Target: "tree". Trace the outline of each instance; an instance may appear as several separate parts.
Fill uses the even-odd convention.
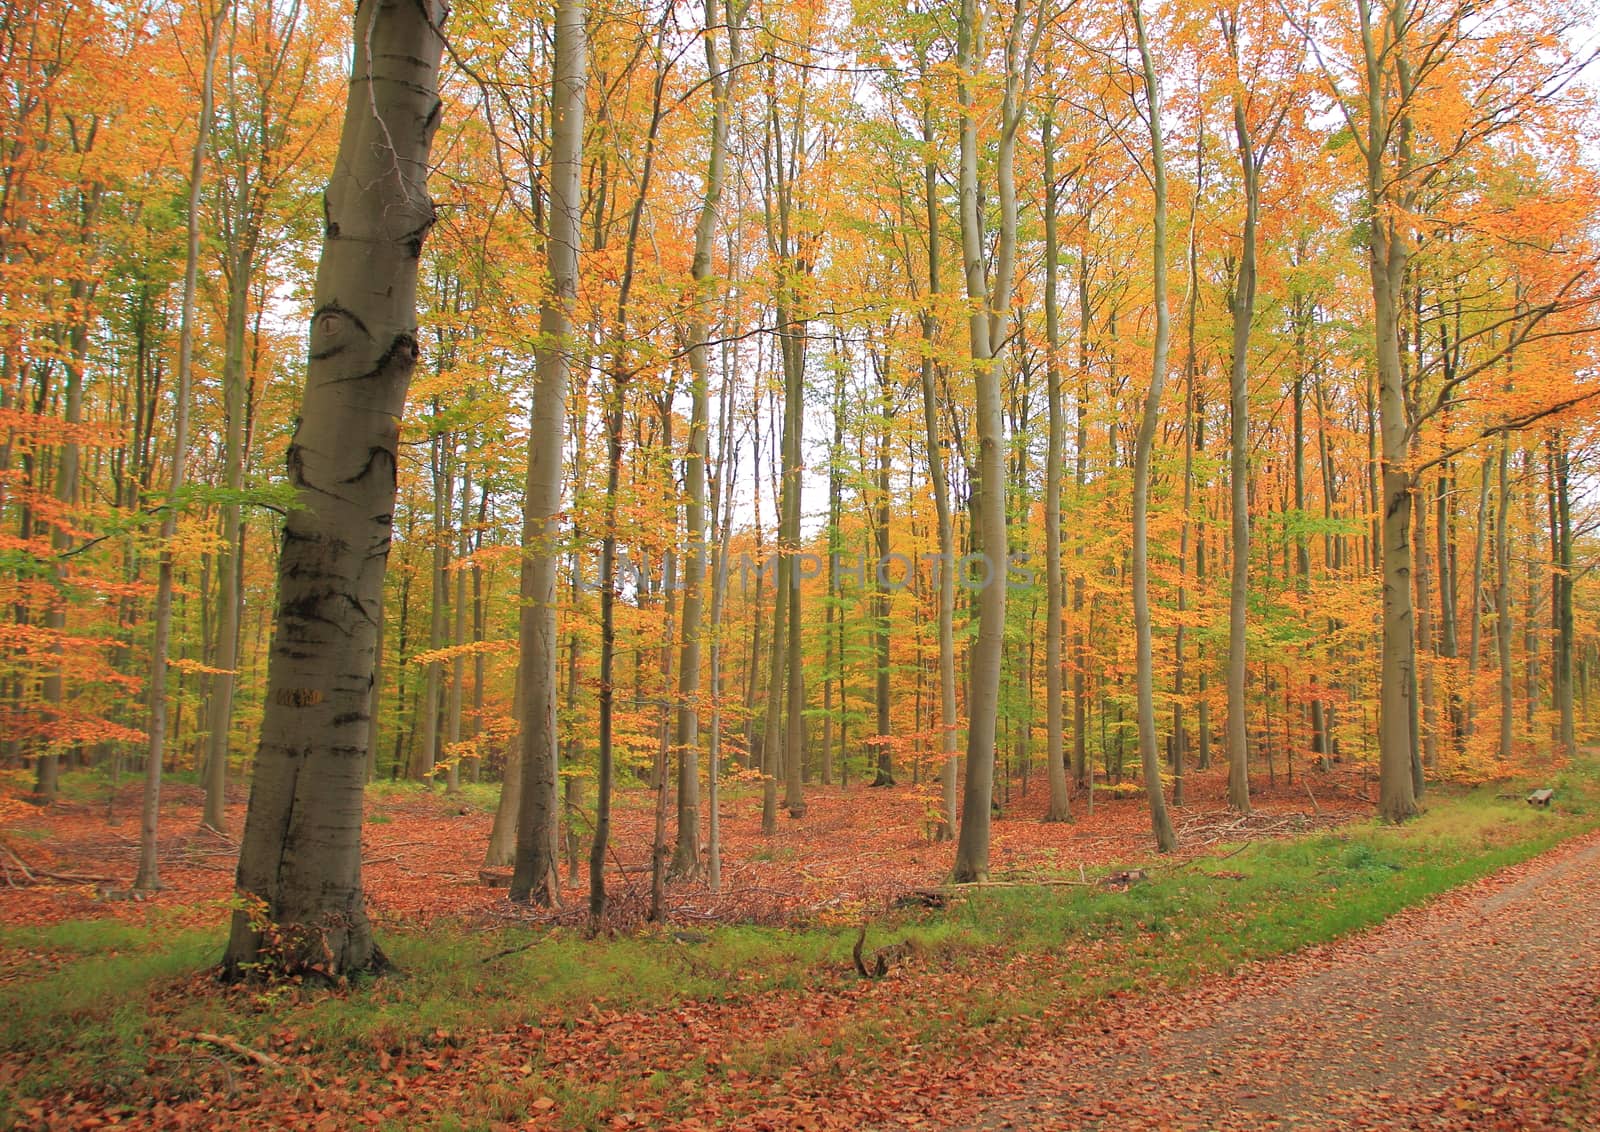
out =
[[[1167,177],[1160,109],[1161,104],[1154,60],[1150,50],[1140,0],[1128,0],[1135,31],[1146,103],[1145,111],[1151,142],[1151,178],[1154,195],[1152,234],[1153,291],[1156,326],[1151,362],[1151,378],[1137,435],[1133,470],[1132,535],[1132,580],[1136,643],[1138,729],[1142,772],[1151,809],[1152,826],[1159,850],[1167,853],[1177,848],[1176,836],[1165,808],[1157,749],[1153,689],[1154,685],[1151,621],[1148,587],[1148,501],[1151,453],[1158,424],[1170,338],[1167,286]]]
[[[540,307],[540,336],[536,350],[537,370],[525,486],[518,681],[522,708],[520,754],[522,766],[512,900],[552,904],[560,898],[555,830],[558,822],[556,697],[559,645],[556,622],[557,539],[562,488],[562,451],[569,373],[574,345],[572,305],[577,297],[582,212],[581,177],[587,70],[584,0],[562,0],[556,12],[548,218],[545,248],[549,282]]]
[[[1250,812],[1249,759],[1245,686],[1247,670],[1246,643],[1250,558],[1249,469],[1249,350],[1257,287],[1257,236],[1260,201],[1261,159],[1248,117],[1246,95],[1239,76],[1239,32],[1237,11],[1221,16],[1234,81],[1230,99],[1243,184],[1244,216],[1237,273],[1228,300],[1232,321],[1232,351],[1229,388],[1230,419],[1229,466],[1231,501],[1231,574],[1227,668],[1228,714],[1229,804],[1234,810]]]
[[[193,147],[189,176],[187,243],[179,340],[179,355],[169,487],[161,528],[163,547],[159,566],[149,684],[150,708],[149,742],[141,817],[140,858],[134,887],[145,891],[160,888],[157,845],[160,794],[167,720],[167,674],[172,617],[174,574],[173,549],[189,457],[188,434],[193,371],[196,296],[200,255],[202,191],[214,109],[214,75],[228,8],[226,0],[219,0],[215,12],[208,12],[202,48],[204,54],[199,124]]]
[[[264,715],[237,875],[240,903],[234,912],[222,971],[233,979],[264,969],[336,978],[386,966],[363,905],[360,851],[363,785],[371,724],[369,710],[384,573],[390,544],[402,408],[420,352],[414,305],[420,252],[435,215],[426,185],[429,154],[442,106],[436,90],[445,8],[431,0],[360,0],[354,23],[354,56],[337,163],[326,191],[322,251],[315,287],[306,384],[287,466],[298,502],[285,521],[278,571],[279,588]]]
[[[1045,476],[1045,538],[1047,605],[1046,650],[1047,770],[1050,799],[1043,819],[1047,821],[1062,821],[1070,819],[1069,790],[1063,740],[1063,675],[1062,652],[1063,579],[1061,537],[1061,493],[1064,464],[1064,423],[1059,366],[1060,336],[1057,288],[1059,267],[1058,216],[1058,189],[1055,178],[1052,117],[1045,115],[1041,129],[1045,185],[1045,308],[1047,343],[1046,376],[1048,407],[1048,431]]]
[[[1007,336],[1017,231],[1017,203],[1014,182],[1014,156],[1035,50],[1045,22],[1041,16],[1030,25],[1019,0],[1007,29],[995,175],[1000,209],[1000,230],[995,247],[991,288],[985,262],[986,241],[979,177],[980,156],[977,87],[985,68],[987,7],[974,0],[962,0],[957,27],[957,56],[960,145],[959,185],[962,262],[969,304],[968,332],[976,402],[979,483],[975,484],[977,544],[982,560],[978,634],[970,656],[969,720],[962,816],[953,875],[957,883],[987,880],[998,707],[1010,561],[1007,530],[1004,426],[1001,401],[1001,348]]]
[[[218,256],[225,293],[223,374],[222,487],[227,495],[219,507],[221,544],[217,554],[216,641],[208,690],[208,736],[203,823],[220,832],[225,827],[225,793],[237,681],[244,559],[241,495],[245,489],[246,421],[252,410],[249,335],[252,293],[260,281],[263,238],[273,211],[280,206],[300,165],[296,160],[316,137],[303,135],[315,60],[314,36],[305,27],[300,3],[270,1],[246,7],[243,19],[237,2],[230,9],[224,93],[216,135],[216,201],[212,222],[220,238]]]
[[[696,222],[691,273],[694,286],[691,298],[688,353],[692,376],[690,431],[684,461],[688,555],[682,616],[675,746],[678,753],[677,834],[671,872],[689,878],[700,870],[699,772],[698,767],[702,616],[707,559],[707,474],[710,454],[709,417],[711,303],[714,298],[713,244],[723,192],[731,101],[741,62],[739,23],[743,13],[730,1],[721,7],[707,3],[704,47],[712,108],[707,163],[700,209]],[[727,67],[724,71],[717,49],[717,22],[721,18],[728,44]]]

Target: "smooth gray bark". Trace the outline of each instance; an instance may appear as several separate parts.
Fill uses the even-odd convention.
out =
[[[1417,811],[1417,792],[1412,763],[1417,761],[1410,723],[1414,660],[1411,537],[1412,480],[1408,467],[1409,439],[1399,335],[1399,306],[1406,273],[1409,238],[1396,214],[1407,207],[1405,180],[1410,175],[1409,80],[1403,42],[1408,20],[1405,0],[1395,0],[1375,28],[1371,0],[1358,0],[1364,63],[1365,139],[1361,142],[1367,172],[1366,233],[1376,341],[1379,471],[1377,490],[1379,545],[1383,592],[1379,735],[1379,813],[1388,821],[1402,821]],[[1390,85],[1396,86],[1402,113],[1391,114]],[[1393,170],[1387,156],[1391,146],[1397,151]]]
[[[370,930],[361,885],[362,790],[371,725],[369,706],[393,509],[401,415],[419,353],[415,311],[418,256],[436,214],[425,185],[431,145],[442,107],[436,91],[444,7],[429,0],[361,0],[355,14],[353,67],[337,162],[325,195],[324,243],[315,286],[306,389],[286,465],[299,502],[286,519],[278,571],[279,593],[261,734],[237,875],[239,898],[223,963],[224,974],[237,978],[265,968],[335,979],[386,964]]]
[[[1151,379],[1135,444],[1132,516],[1132,577],[1136,648],[1136,685],[1141,768],[1151,812],[1152,829],[1160,852],[1170,852],[1177,848],[1177,838],[1166,809],[1160,774],[1154,709],[1152,633],[1148,591],[1148,498],[1151,454],[1158,425],[1170,340],[1167,282],[1167,184],[1159,89],[1139,0],[1130,0],[1142,68],[1148,127],[1152,141],[1151,168],[1154,197],[1152,232],[1153,294],[1157,330],[1152,351]]]
[[[1511,498],[1509,479],[1509,438],[1502,437],[1498,459],[1498,503],[1495,526],[1496,584],[1495,592],[1496,634],[1500,715],[1499,726],[1498,757],[1502,762],[1511,760],[1514,744],[1514,683],[1511,652],[1513,633],[1510,590],[1511,556],[1509,529]]]
[[[1232,110],[1244,188],[1245,213],[1238,273],[1229,303],[1232,320],[1232,357],[1230,373],[1230,449],[1231,573],[1227,670],[1228,715],[1227,742],[1229,762],[1228,795],[1230,807],[1245,813],[1250,811],[1249,763],[1246,685],[1247,669],[1247,628],[1250,552],[1248,398],[1249,346],[1257,289],[1257,229],[1259,205],[1259,166],[1246,116],[1242,91],[1234,90]],[[1225,25],[1231,54],[1237,68],[1237,43],[1232,25]]]
[[[554,64],[551,98],[551,153],[546,178],[549,188],[545,249],[548,285],[540,310],[540,332],[525,484],[518,679],[522,706],[520,752],[522,767],[511,900],[547,905],[559,902],[557,694],[560,643],[556,621],[556,575],[561,553],[559,545],[563,448],[567,391],[574,347],[573,310],[577,295],[583,200],[581,186],[587,64],[584,0],[561,0],[555,11]]]
[[[694,291],[688,319],[692,406],[684,464],[685,504],[688,549],[682,617],[675,747],[678,755],[677,832],[671,871],[674,876],[693,877],[700,872],[699,744],[702,613],[705,604],[707,476],[709,453],[709,362],[707,345],[711,330],[711,305],[716,293],[712,248],[723,191],[732,86],[740,67],[739,37],[733,4],[707,3],[704,48],[712,105],[708,158],[691,266]],[[718,23],[722,24],[729,43],[727,70],[723,69],[717,50]]]
[[[1048,803],[1042,820],[1049,822],[1070,820],[1069,782],[1064,759],[1063,713],[1063,580],[1061,540],[1062,485],[1065,429],[1059,364],[1060,340],[1058,300],[1058,188],[1056,184],[1051,116],[1045,115],[1041,128],[1045,185],[1044,225],[1045,241],[1045,284],[1044,299],[1047,341],[1046,372],[1048,419],[1044,515],[1046,567],[1046,702]]]
[[[922,135],[926,155],[922,169],[927,235],[928,310],[920,317],[924,348],[920,366],[920,376],[929,478],[933,489],[937,524],[937,550],[939,557],[937,630],[940,695],[941,819],[934,836],[941,842],[954,838],[957,820],[958,716],[954,635],[955,573],[954,537],[948,471],[944,456],[938,397],[935,386],[934,345],[938,329],[935,308],[942,291],[937,168],[934,159],[934,127],[931,101],[923,102]]]
[[[979,178],[980,144],[975,92],[987,55],[983,31],[987,15],[975,0],[962,0],[957,31],[960,226],[963,270],[970,307],[968,327],[976,399],[975,428],[978,446],[974,484],[975,538],[980,575],[966,584],[977,585],[978,632],[969,655],[968,736],[962,811],[953,876],[957,882],[978,882],[988,879],[997,720],[1008,584],[1009,555],[1006,508],[1006,476],[1000,345],[1007,337],[1017,232],[1017,206],[1014,179],[1015,142],[1025,100],[1028,70],[1044,21],[1036,21],[1029,34],[1020,4],[1014,12],[1004,50],[1004,88],[995,161],[995,188],[1000,210],[1000,228],[993,252],[992,288],[986,270],[984,212]]]
[[[456,650],[451,660],[451,673],[446,710],[445,742],[446,748],[446,794],[458,794],[461,788],[459,746],[462,736],[462,716],[464,704],[465,657],[461,650],[466,642],[468,607],[466,597],[469,571],[463,566],[471,554],[470,529],[471,474],[463,456],[460,479],[460,504],[457,537],[457,567],[455,571],[453,621],[450,637],[451,647]]]

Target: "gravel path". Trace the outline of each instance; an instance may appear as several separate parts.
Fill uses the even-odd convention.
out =
[[[1402,914],[1369,931],[1208,984],[1142,1010],[1132,1004],[1095,1019],[1091,1027],[1024,1055],[990,1079],[998,1090],[971,1129],[1376,1129],[1380,1128],[1521,1129],[1600,1128],[1594,1097],[1577,1102],[1566,1088],[1581,1073],[1593,1074],[1600,1031],[1600,834],[1593,834]]]

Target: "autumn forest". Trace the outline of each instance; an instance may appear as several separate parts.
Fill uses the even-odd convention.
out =
[[[827,815],[893,813],[921,857],[925,900],[1013,881],[993,851],[1003,825],[1106,822],[1127,861],[1201,851],[1196,804],[1243,831],[1258,804],[1400,826],[1477,786],[1553,774],[1584,749],[1600,689],[1600,181],[1594,14],[1583,3],[1444,0],[849,0],[550,0],[546,3],[282,0],[0,0],[0,824],[130,820],[117,892],[160,892],[174,837],[198,826],[231,847],[226,976],[338,979],[392,964],[369,915],[362,863],[377,788],[422,807],[485,798],[469,856],[498,901],[599,927],[674,921],[673,908]],[[50,883],[26,840],[6,840],[7,883]]]

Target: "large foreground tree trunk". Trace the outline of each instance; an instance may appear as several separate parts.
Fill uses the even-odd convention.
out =
[[[315,287],[306,389],[286,465],[299,502],[286,521],[279,564],[279,593],[264,715],[237,875],[241,898],[222,965],[227,978],[269,969],[335,978],[384,966],[364,908],[360,864],[362,793],[371,726],[370,695],[395,493],[400,418],[419,354],[414,298],[421,245],[435,218],[425,178],[441,106],[436,90],[444,6],[436,0],[360,0],[354,23],[354,62],[338,158],[325,197],[325,239]]]

